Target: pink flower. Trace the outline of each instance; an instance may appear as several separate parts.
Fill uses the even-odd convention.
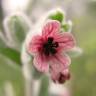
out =
[[[47,71],[51,70],[49,71],[57,74],[64,71],[66,69],[67,69],[71,62],[70,58],[66,55],[66,51],[70,50],[71,48],[75,47],[75,41],[71,33],[65,32],[59,32],[61,31],[60,29],[61,27],[60,22],[59,22],[55,20],[50,20],[52,21],[48,21],[43,27],[42,29],[42,33],[40,36],[40,34],[33,36],[28,44],[27,49],[28,53],[30,54],[34,57],[33,62],[34,65],[37,70],[41,72],[49,72]],[[63,78],[68,78],[64,75],[65,77]],[[58,74],[61,75],[63,74]]]
[[[61,84],[67,82],[65,81],[70,79],[70,76],[69,69],[64,69],[64,70],[60,72],[56,72],[54,69],[50,69],[52,70],[50,71],[52,80],[56,83],[60,83]]]

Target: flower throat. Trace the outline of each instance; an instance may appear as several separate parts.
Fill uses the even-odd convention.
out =
[[[54,42],[54,39],[52,37],[48,37],[46,44],[45,42],[43,46],[43,51],[46,56],[53,55],[57,53],[57,52],[56,48],[59,46],[58,42]]]

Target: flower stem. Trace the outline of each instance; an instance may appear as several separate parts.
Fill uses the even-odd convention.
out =
[[[33,88],[34,84],[33,86],[33,80],[32,76],[31,67],[29,65],[31,64],[24,64],[23,67],[23,72],[25,80],[25,96],[34,96],[33,93]]]
[[[34,96],[33,94],[33,90],[32,92],[33,88],[32,86],[33,84],[32,80],[29,80],[25,79],[25,89],[26,93],[25,91],[25,96]]]
[[[39,95],[37,96],[49,96],[49,78],[47,76],[43,76],[41,80],[40,88]]]
[[[24,46],[22,46],[22,52],[21,57],[23,66],[22,64],[22,67],[23,71],[22,71],[24,76],[25,82],[25,96],[34,96],[33,93],[33,83],[32,70],[32,64],[30,64],[30,56],[28,55]]]

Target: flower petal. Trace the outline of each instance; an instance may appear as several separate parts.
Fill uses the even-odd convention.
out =
[[[65,82],[65,81],[70,79],[70,77],[69,68],[65,69],[61,72],[57,72],[53,69],[51,68],[50,70],[51,78],[54,82],[55,83],[60,83],[61,84]]]
[[[44,55],[38,54],[36,55],[35,56],[33,60],[34,65],[38,71],[43,72],[48,72],[49,67],[48,62],[45,57]]]
[[[42,44],[43,40],[43,38],[41,36],[37,35],[36,36],[35,35],[29,43],[27,49],[29,54],[34,54],[32,53],[38,52]]]
[[[59,42],[59,46],[61,47],[58,47],[62,49],[63,47],[64,50],[68,50],[73,48],[73,46],[74,48],[76,43],[74,38],[72,34],[67,32],[68,33],[62,33],[57,35],[55,38],[56,41]]]
[[[42,35],[47,36],[57,33],[60,29],[60,22],[59,22],[55,20],[50,20],[52,21],[47,22],[42,31]]]
[[[53,57],[50,63],[50,68],[51,66],[52,70],[53,68],[56,73],[61,72],[67,68],[68,68],[71,63],[71,61],[69,57],[66,55],[59,54],[55,55],[54,59]]]

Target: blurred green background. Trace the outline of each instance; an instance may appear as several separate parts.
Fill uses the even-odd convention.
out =
[[[74,58],[72,58],[72,63],[70,68],[72,73],[72,79],[70,80],[71,84],[71,86],[72,96],[96,96],[96,55],[96,1],[94,0],[53,0],[40,0],[42,1],[36,0],[32,0],[31,3],[28,3],[26,10],[20,10],[23,11],[29,16],[32,21],[32,22],[36,22],[37,18],[39,18],[38,14],[41,15],[43,14],[41,13],[47,12],[47,11],[57,7],[58,6],[62,7],[62,9],[64,9],[66,13],[67,19],[71,19],[73,23],[73,27],[72,31],[75,36],[76,36],[77,44],[83,51],[83,54],[78,57]],[[15,63],[19,63],[17,55],[13,51],[13,54],[10,53],[3,43],[3,42],[0,41],[0,82],[0,96],[4,96],[4,92],[3,91],[5,82],[12,82],[16,95],[17,96],[24,96],[24,82],[21,67],[21,66]],[[6,1],[1,4],[1,0],[0,1],[0,28],[1,32],[4,32],[4,27],[3,29],[2,24],[4,17],[8,15],[8,14],[12,12],[9,9],[8,12],[4,11],[1,10],[7,6],[4,6],[2,7]],[[12,61],[13,57],[14,58],[16,62]],[[53,4],[54,1],[54,6]],[[3,49],[5,50],[2,50]]]

